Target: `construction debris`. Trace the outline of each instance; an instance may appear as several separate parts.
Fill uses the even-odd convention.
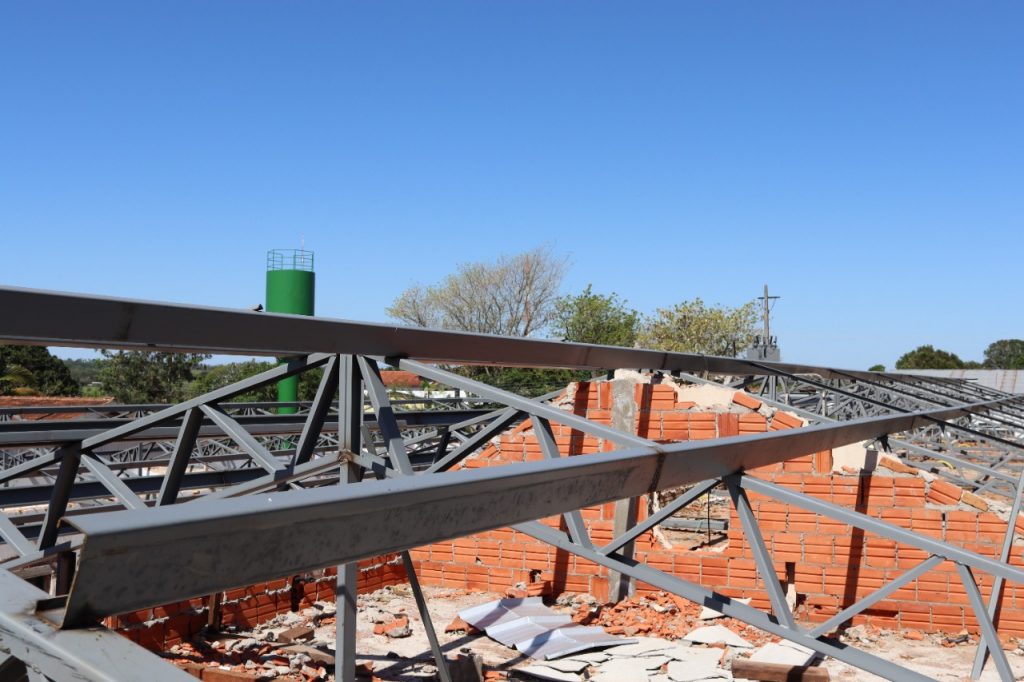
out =
[[[571,616],[554,612],[543,604],[541,597],[529,597],[522,599],[502,599],[461,611],[459,617],[476,628],[484,630],[489,636],[507,646],[513,647],[534,658],[556,658],[576,652],[597,647],[634,642],[607,633],[602,628],[574,625]]]
[[[761,682],[827,682],[831,679],[828,670],[820,667],[797,666],[753,661],[749,659],[735,659],[732,664],[732,677],[740,679],[755,680]]]
[[[686,635],[685,639],[690,642],[707,644],[711,645],[716,644],[724,644],[730,646],[741,648],[752,648],[753,644],[744,639],[725,626],[719,625],[712,625],[699,628]]]

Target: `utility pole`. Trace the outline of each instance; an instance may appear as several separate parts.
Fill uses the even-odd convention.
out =
[[[778,300],[781,296],[769,296],[769,292],[768,285],[765,283],[763,291],[763,330],[762,345],[767,348],[771,344],[769,315],[770,317],[770,301]]]
[[[763,334],[760,345],[763,359],[769,359],[770,350],[774,345],[770,333],[770,311],[771,301],[778,300],[780,296],[770,296],[767,283],[763,289],[763,295],[762,299],[763,307]],[[777,378],[769,375],[766,379],[767,385],[766,387],[769,398],[773,400],[777,400]]]

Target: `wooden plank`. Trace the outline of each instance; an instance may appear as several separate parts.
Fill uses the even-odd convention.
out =
[[[808,666],[796,666],[752,661],[738,658],[732,661],[732,671],[733,677],[764,682],[827,682],[831,679],[828,670],[822,667]]]

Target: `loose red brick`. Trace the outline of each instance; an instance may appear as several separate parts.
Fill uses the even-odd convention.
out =
[[[777,428],[797,428],[803,426],[803,421],[798,417],[789,413],[780,410],[775,412],[772,418],[772,427]]]
[[[927,497],[928,500],[936,504],[947,505],[955,504],[960,501],[963,491],[960,487],[948,482],[940,480],[934,480],[930,485]]]
[[[734,395],[733,402],[754,411],[759,410],[762,405],[761,401],[748,393],[744,391],[737,391]]]

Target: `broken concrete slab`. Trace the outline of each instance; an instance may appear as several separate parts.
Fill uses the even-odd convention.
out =
[[[809,664],[815,657],[814,652],[806,653],[798,650],[794,648],[775,643],[769,643],[756,650],[749,658],[750,661],[783,665],[802,666]]]
[[[709,620],[724,617],[724,614],[710,607],[704,606],[699,616],[699,619],[704,620]],[[732,602],[739,603],[746,605],[750,605],[751,598],[737,598],[729,600]]]
[[[672,658],[662,655],[652,655],[650,656],[637,657],[636,659],[647,671],[659,671],[663,665],[673,660]]]
[[[678,653],[685,653],[686,657],[669,663],[669,677],[678,682],[686,682],[690,680],[705,680],[720,677],[719,673],[726,672],[718,667],[721,662],[724,651],[720,649],[709,649],[698,646],[682,649]]]
[[[721,643],[738,648],[753,648],[752,644],[722,625],[713,625],[699,628],[691,632],[684,637],[685,640],[698,643],[709,644],[714,644]]]
[[[580,673],[593,664],[588,662],[570,658],[551,660],[545,661],[542,666],[552,668],[561,672],[572,673]]]
[[[593,665],[599,664],[609,660],[611,656],[602,651],[600,652],[592,652],[580,654],[575,654],[568,658],[563,660],[581,661]]]
[[[674,660],[681,661],[687,661],[695,658],[709,657],[711,651],[717,651],[720,658],[722,651],[717,649],[711,649],[701,646],[694,646],[693,643],[680,639],[672,649],[665,650],[659,653],[667,656]]]
[[[673,647],[674,643],[670,641],[651,637],[636,637],[634,643],[611,647],[604,650],[604,653],[613,656],[634,657],[669,649]]]
[[[649,677],[645,668],[637,660],[624,658],[615,658],[602,664],[590,679],[595,682],[649,682]]]
[[[515,672],[531,676],[543,680],[549,680],[555,682],[578,682],[581,675],[570,672],[560,671],[544,665],[535,664],[515,669]]]
[[[811,655],[816,655],[815,651],[809,648],[791,641],[787,640],[780,640],[779,644],[786,647]]]
[[[731,673],[718,667],[718,658],[722,653],[716,650],[717,655],[713,661],[706,660],[690,662],[673,661],[669,663],[667,673],[669,678],[675,682],[699,682],[705,680],[724,679],[731,679]]]

